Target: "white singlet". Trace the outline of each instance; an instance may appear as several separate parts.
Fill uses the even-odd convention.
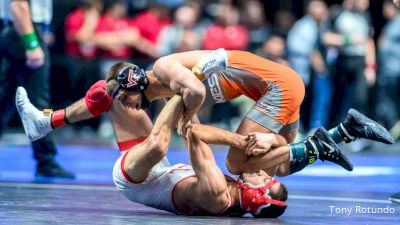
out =
[[[167,158],[165,157],[151,169],[149,176],[142,182],[133,184],[132,179],[123,174],[126,174],[121,167],[124,160],[125,153],[116,161],[113,171],[113,177],[114,183],[118,190],[124,194],[128,199],[134,202],[158,209],[168,211],[177,214],[183,214],[174,207],[173,193],[177,184],[186,178],[195,176],[195,173],[193,169],[190,165],[178,164],[171,166]]]

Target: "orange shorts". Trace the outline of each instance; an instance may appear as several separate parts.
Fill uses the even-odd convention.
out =
[[[265,95],[261,97],[249,111],[245,117],[267,128],[276,133],[281,132],[285,133],[293,131],[299,127],[300,111],[300,106],[304,97],[304,87],[302,92],[298,90],[290,90],[289,85],[284,85],[283,87],[273,83],[270,83],[269,91],[267,91]]]
[[[290,132],[297,128],[299,124],[300,112],[300,106],[304,98],[305,92],[304,83],[299,75],[293,70],[290,67],[273,62],[248,52],[240,51],[230,51],[228,54],[228,70],[232,70],[226,73],[227,79],[221,79],[222,87],[227,96],[233,96],[237,93],[243,94],[256,101],[256,103],[248,113],[246,117],[276,133],[281,132]]]

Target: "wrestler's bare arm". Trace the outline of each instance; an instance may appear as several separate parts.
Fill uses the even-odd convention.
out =
[[[128,109],[121,107],[118,102],[114,102],[110,109],[108,113],[114,128],[115,137],[118,142],[122,142],[127,140],[131,140],[140,137],[147,137],[150,133],[153,127],[152,123],[146,112],[142,110],[138,110]],[[76,102],[66,108],[66,117],[70,123],[74,123],[96,117],[89,111],[85,101],[86,100],[82,98]],[[141,124],[141,129],[132,129],[132,127],[137,127],[138,124]]]
[[[196,193],[193,195],[197,197],[195,200],[199,205],[198,207],[202,209],[212,213],[216,213],[222,210],[226,206],[229,201],[228,194],[228,188],[225,176],[221,170],[216,163],[212,151],[208,145],[204,142],[199,139],[196,135],[192,133],[189,127],[187,138],[188,136],[189,153],[191,162],[196,174],[198,180],[197,185]]]
[[[187,121],[196,113],[203,103],[205,96],[205,88],[201,81],[196,78],[189,69],[185,67],[178,61],[168,57],[164,57],[156,61],[153,69],[155,74],[162,83],[169,85],[170,89],[174,92],[182,96],[184,103],[185,107],[184,120]]]
[[[79,100],[66,108],[66,117],[67,117],[69,122],[72,123],[74,123],[85,120],[95,117],[89,111],[86,105],[85,99],[83,98]]]
[[[257,132],[251,133],[247,136],[225,130],[214,126],[199,124],[191,124],[192,132],[203,141],[209,144],[215,144],[228,145],[236,149],[246,150],[246,153],[251,154],[256,152],[259,153],[261,148],[270,149],[270,147],[278,147],[282,146],[287,145],[286,141],[282,136],[269,133],[261,133]],[[256,151],[253,150],[256,149]]]
[[[203,59],[207,57],[212,51],[206,50],[197,50],[193,51],[188,51],[186,52],[176,53],[163,57],[166,58],[167,58],[175,60],[179,62],[185,67],[189,69],[191,69]]]
[[[243,151],[247,154],[252,156],[247,158],[245,165],[241,165],[242,171],[237,171],[237,173],[242,172],[248,172],[257,171],[261,169],[266,170],[273,168],[285,162],[289,162],[290,156],[290,150],[284,138],[276,141],[277,147],[270,149],[271,144],[267,145],[265,142],[269,140],[271,135],[275,136],[274,134],[252,133],[248,137],[219,128],[207,125],[197,124],[191,124],[190,126],[193,134],[203,141],[210,144],[218,144],[229,145],[234,148]],[[234,164],[234,162],[227,161],[227,164]],[[253,148],[248,148],[250,144]]]
[[[192,51],[172,54],[161,58],[157,60],[153,68],[156,77],[164,84],[169,86],[171,90],[183,97],[186,109],[183,118],[185,122],[189,121],[201,106],[205,97],[205,88],[201,80],[193,74],[192,69],[194,67],[203,60],[209,60],[208,57],[212,51],[202,50],[195,50],[197,51]]]
[[[231,132],[214,126],[199,124],[193,124],[193,122],[190,126],[193,134],[194,134],[201,140],[209,144],[213,144],[228,145],[238,149],[242,149],[242,150],[246,149],[247,143],[246,136]]]

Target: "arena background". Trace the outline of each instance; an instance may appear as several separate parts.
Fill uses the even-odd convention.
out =
[[[29,141],[25,135],[17,113],[7,125],[0,137],[0,224],[115,224],[138,223],[159,224],[163,223],[190,224],[204,223],[219,224],[400,224],[400,207],[388,200],[389,195],[400,191],[400,150],[399,85],[394,91],[386,77],[400,79],[400,68],[394,68],[390,75],[385,68],[385,62],[400,61],[400,30],[389,46],[397,48],[397,54],[390,52],[381,44],[385,25],[399,16],[391,1],[372,0],[366,12],[370,15],[371,27],[370,34],[376,43],[377,63],[377,80],[365,89],[366,102],[352,102],[344,107],[354,107],[385,126],[396,140],[394,145],[386,145],[364,141],[357,141],[349,145],[341,145],[351,158],[355,167],[354,171],[350,173],[332,164],[319,162],[294,175],[281,179],[289,188],[289,207],[284,215],[278,219],[270,220],[202,218],[193,218],[176,216],[129,202],[112,187],[112,168],[119,155],[113,135],[112,127],[106,116],[63,128],[51,133],[58,146],[57,160],[62,166],[76,175],[76,179],[39,178],[34,176],[35,168]],[[54,0],[53,20],[47,37],[52,56],[51,77],[52,107],[56,109],[64,107],[84,96],[87,89],[98,79],[104,79],[108,67],[117,61],[129,61],[150,69],[154,59],[174,52],[199,49],[214,49],[219,48],[247,50],[274,61],[290,65],[291,51],[288,37],[295,23],[305,16],[308,0],[233,1],[133,0],[129,1],[105,0],[103,13],[110,13],[123,20],[138,31],[138,35],[154,44],[154,52],[143,53],[133,47],[119,46],[114,49],[101,49],[89,44],[76,43],[80,48],[73,50],[67,46],[74,42],[68,39],[68,16],[84,2],[75,0],[68,1]],[[313,102],[317,93],[324,96],[324,90],[315,93],[314,78],[321,74],[310,68],[310,75],[304,75],[307,91],[301,114],[302,118],[299,141],[320,125],[331,127],[342,119],[343,108],[337,107],[338,100],[334,100],[335,93],[343,87],[334,87],[335,58],[324,75],[328,77],[326,87],[332,89],[331,96],[322,111],[325,121],[313,116],[316,112]],[[231,102],[200,110],[199,117],[202,122],[234,131],[253,102],[244,97]],[[171,163],[183,162],[188,164],[188,157],[184,146],[178,135],[174,134],[168,155]],[[213,146],[218,163],[226,172],[225,161],[227,147]],[[354,213],[357,207],[387,208],[395,211],[387,213]],[[327,15],[327,22],[332,18],[336,8],[342,1],[325,1],[332,15]],[[151,108],[152,118],[156,118],[164,103],[156,101]],[[322,44],[317,49],[322,51],[327,64],[327,58],[332,49]],[[331,206],[338,208],[353,208],[353,213],[349,215],[333,210]],[[125,10],[110,12],[115,4],[121,4]],[[105,31],[110,33],[119,31],[117,26]],[[186,26],[181,36],[177,35],[182,26]],[[224,39],[217,39],[218,35],[225,35]],[[197,14],[198,19],[190,19]]]

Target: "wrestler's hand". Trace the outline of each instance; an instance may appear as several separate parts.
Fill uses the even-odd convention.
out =
[[[186,133],[184,131],[185,129],[185,125],[182,117],[178,122],[177,127],[177,131],[178,135],[186,137],[184,136],[186,135],[182,135]]]
[[[192,121],[189,120],[187,123],[183,118],[179,118],[181,119],[178,122],[177,127],[177,131],[178,135],[182,136],[183,137],[187,137],[188,128],[189,129],[191,129],[192,125]]]
[[[191,120],[192,120],[196,113],[195,109],[194,111],[190,111],[186,109],[184,112],[183,117],[184,118],[182,118],[185,125]]]
[[[43,51],[41,47],[39,47],[31,50],[27,50],[26,53],[26,66],[32,69],[38,68],[39,67],[43,65],[45,61],[45,56]]]
[[[265,133],[255,132],[253,133],[249,133],[247,138],[248,144],[247,142],[247,147],[245,153],[248,155],[254,155],[254,156],[266,153],[271,149],[271,147],[275,140],[275,134],[269,133]]]

